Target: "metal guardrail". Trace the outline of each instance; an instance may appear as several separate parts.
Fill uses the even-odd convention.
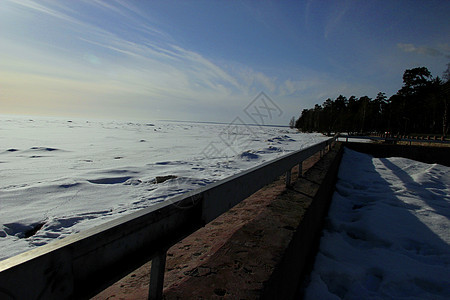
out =
[[[433,143],[446,144],[450,144],[450,140],[430,139],[414,139],[410,138],[390,137],[368,136],[363,136],[343,135],[339,134],[337,139],[338,141],[344,139],[347,143],[349,139],[361,139],[377,141],[398,142],[407,142],[411,145],[413,142],[416,143]]]
[[[286,172],[286,185],[290,184],[290,175],[293,167],[299,164],[300,172],[303,161],[320,151],[321,155],[336,142],[337,136],[309,147],[283,156],[204,187],[178,196],[88,230],[48,244],[7,259],[0,261],[0,299],[88,299],[152,259],[149,299],[162,299],[162,293],[166,254],[167,249],[183,238],[189,235],[228,210],[267,184],[272,182]]]

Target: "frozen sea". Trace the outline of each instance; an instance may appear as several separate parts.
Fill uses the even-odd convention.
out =
[[[306,290],[305,299],[450,299],[450,168],[439,164],[428,164],[403,158],[375,158],[368,155],[345,149],[332,202],[320,243],[320,248],[311,277],[311,282]]]
[[[240,124],[238,118],[229,124],[216,124],[158,121],[145,123],[28,117],[0,116],[0,249],[0,260],[97,225],[216,181],[292,151],[304,148],[326,139],[320,134],[302,134],[288,128],[251,126]],[[156,177],[172,175],[177,177],[157,184]],[[40,229],[33,234],[29,232],[33,229]]]

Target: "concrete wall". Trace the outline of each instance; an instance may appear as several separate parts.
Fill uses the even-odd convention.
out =
[[[293,188],[302,192],[302,181],[307,184],[312,182],[318,185],[318,189],[314,193],[313,200],[304,215],[289,245],[279,263],[266,284],[262,294],[261,299],[297,299],[301,298],[302,291],[300,286],[306,276],[311,272],[316,254],[318,250],[322,228],[330,205],[336,181],[343,150],[339,142],[335,147],[333,151],[330,152],[305,175],[305,178],[299,180]]]
[[[447,166],[450,166],[450,147],[433,147],[427,146],[405,145],[381,144],[350,142],[345,142],[344,146],[356,151],[369,154],[375,157],[403,157],[427,163],[436,163]]]

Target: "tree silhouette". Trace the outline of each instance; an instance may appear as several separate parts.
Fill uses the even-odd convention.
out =
[[[385,93],[379,92],[374,100],[365,95],[359,98],[352,96],[348,99],[342,95],[333,100],[329,98],[321,105],[316,104],[313,109],[304,109],[295,123],[295,127],[303,131],[311,132],[315,131],[330,134],[334,132],[363,133],[382,133],[389,132],[395,134],[408,135],[412,133],[417,134],[447,134],[449,126],[449,116],[450,64],[447,64],[447,70],[444,74],[445,84],[439,77],[433,78],[429,70],[425,67],[421,67],[405,70],[403,77],[403,84],[399,91],[388,99]]]
[[[450,63],[447,64],[447,68],[443,73],[443,78],[446,82],[450,81]]]

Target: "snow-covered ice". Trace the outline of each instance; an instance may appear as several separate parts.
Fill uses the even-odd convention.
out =
[[[305,295],[306,299],[450,299],[450,168],[437,164],[427,164],[403,158],[375,158],[346,148],[338,176],[338,180],[329,213],[320,243],[320,247]]]
[[[289,152],[310,146],[327,138],[317,134],[302,134],[288,128],[249,126],[238,124],[209,124],[170,122],[129,123],[116,121],[101,121],[49,118],[0,116],[0,248],[0,260],[79,231],[83,230],[207,184],[224,178]],[[177,177],[156,185],[155,177],[173,175]]]

